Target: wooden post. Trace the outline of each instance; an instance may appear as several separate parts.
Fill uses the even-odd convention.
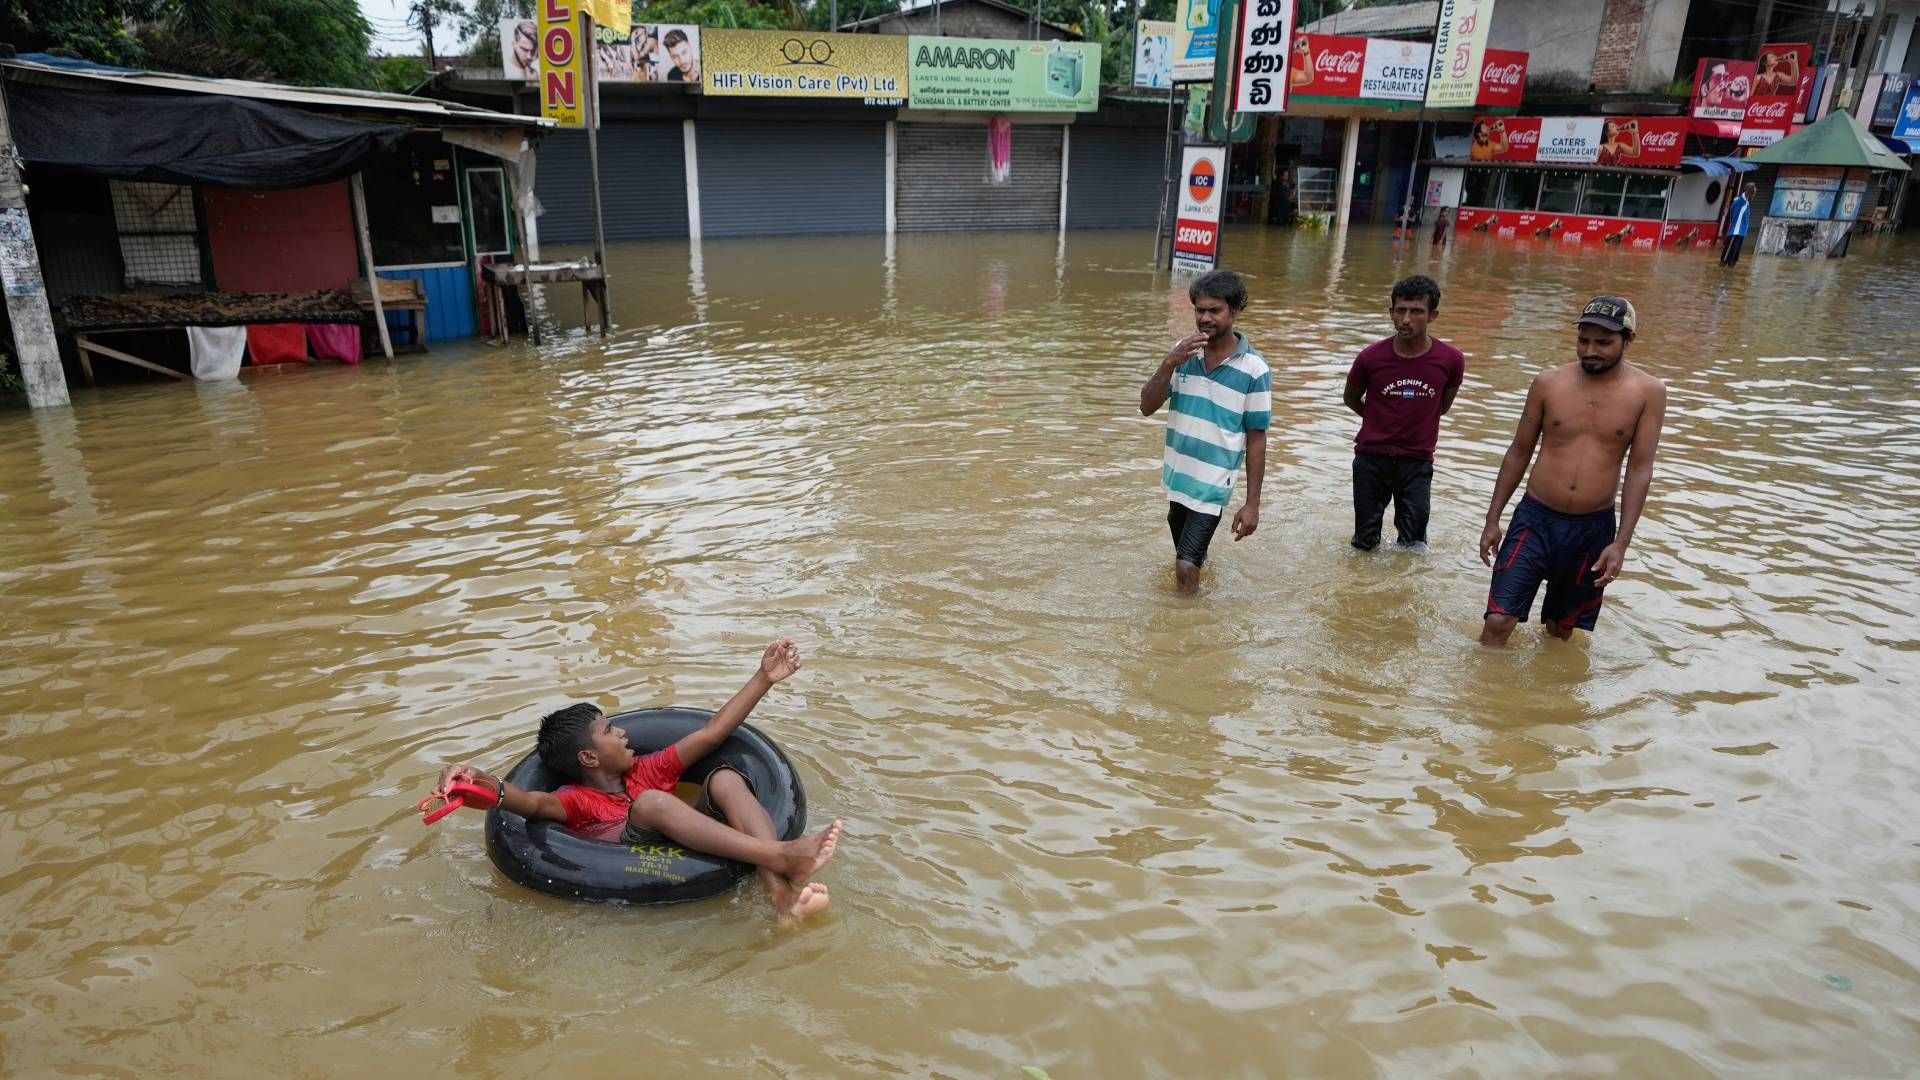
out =
[[[383,354],[390,361],[394,355],[389,330],[384,318],[384,309],[371,246],[362,173],[356,173],[351,177],[350,184],[358,242],[373,304],[376,326]]]
[[[7,115],[4,88],[0,86],[0,283],[30,407],[43,408],[71,404],[31,227]]]
[[[595,262],[605,273],[606,259],[597,139],[597,131],[600,121],[600,105],[595,41],[592,16],[583,11],[580,20],[588,92],[586,96],[587,120],[587,140],[591,178],[591,192],[595,231]],[[603,288],[598,297],[601,335],[605,336],[610,314],[606,305],[606,294]]]

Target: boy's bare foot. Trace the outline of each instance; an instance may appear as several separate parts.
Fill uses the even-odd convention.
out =
[[[830,860],[833,855],[843,827],[842,822],[836,818],[824,832],[785,843],[788,859],[786,865],[773,868],[796,888],[802,886]]]
[[[772,898],[776,912],[784,920],[799,919],[814,915],[826,909],[830,900],[827,885],[820,883],[811,883],[796,890],[782,886],[775,889]]]

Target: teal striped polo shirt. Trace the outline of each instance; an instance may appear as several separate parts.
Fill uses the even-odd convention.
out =
[[[1162,482],[1169,500],[1199,512],[1222,516],[1231,495],[1232,486],[1245,454],[1246,432],[1269,428],[1271,417],[1271,375],[1266,361],[1242,333],[1235,330],[1236,350],[1210,373],[1201,355],[1188,356],[1175,370],[1170,383],[1171,413],[1166,427]]]

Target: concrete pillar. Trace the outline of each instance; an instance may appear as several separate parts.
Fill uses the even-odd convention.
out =
[[[1361,120],[1356,116],[1348,116],[1345,121],[1337,195],[1336,225],[1345,227],[1349,222],[1355,178],[1356,162]]]
[[[45,408],[71,404],[60,357],[20,176],[3,94],[0,94],[0,291],[4,294],[17,357],[31,408]]]

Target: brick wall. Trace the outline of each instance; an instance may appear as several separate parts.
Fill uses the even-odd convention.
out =
[[[1646,0],[1606,0],[1595,52],[1591,79],[1594,89],[1601,91],[1621,91],[1629,89],[1641,32]]]

